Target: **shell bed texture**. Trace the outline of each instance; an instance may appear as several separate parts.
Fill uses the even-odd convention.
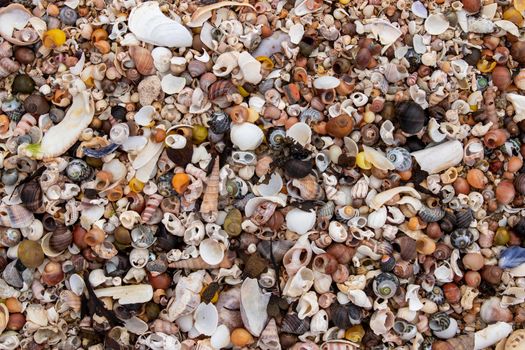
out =
[[[222,349],[309,350],[525,350],[525,0],[152,0],[0,0],[0,350],[59,350],[217,350]]]

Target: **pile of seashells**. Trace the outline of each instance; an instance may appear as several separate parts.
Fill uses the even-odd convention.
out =
[[[525,350],[525,73],[525,0],[269,0],[240,2],[207,0],[0,0],[0,350],[29,349],[146,349],[379,350],[383,349],[460,350]]]

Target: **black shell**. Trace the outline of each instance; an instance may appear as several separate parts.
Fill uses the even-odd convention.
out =
[[[456,248],[461,249],[467,248],[470,244],[472,244],[474,240],[474,236],[470,229],[466,229],[462,228],[463,229],[458,229],[453,231],[450,235],[450,239],[452,246]]]
[[[444,217],[440,222],[440,227],[443,231],[447,232],[451,232],[455,228],[457,221],[455,214],[451,211],[447,209]]]
[[[380,263],[380,267],[381,271],[385,272],[389,272],[392,271],[396,263],[396,259],[392,256],[388,255],[383,255],[381,258]]]
[[[66,169],[66,174],[69,179],[76,182],[81,182],[87,180],[92,175],[93,171],[91,167],[84,161],[80,159],[73,159],[68,165]]]
[[[350,327],[361,322],[361,310],[356,306],[352,304],[340,305],[342,304],[335,303],[330,306],[330,317],[335,326],[342,329],[345,329]]]
[[[442,289],[438,286],[434,286],[431,291],[427,292],[427,298],[432,301],[439,305],[443,304],[445,301],[444,293]]]
[[[471,222],[474,221],[474,217],[472,209],[468,208],[466,209],[462,209],[458,211],[455,213],[456,221],[456,227],[461,228],[467,228],[469,227]]]
[[[401,130],[409,134],[416,134],[423,129],[427,121],[425,114],[425,112],[421,106],[414,102],[410,101],[411,102],[405,102],[398,106],[397,111],[398,118],[400,125]]]
[[[37,181],[31,181],[25,184],[24,184],[21,190],[20,195],[21,200],[25,207],[29,210],[35,212],[43,205],[43,194],[42,189],[40,185]]]
[[[285,333],[289,333],[299,335],[306,333],[309,329],[310,325],[310,318],[308,317],[303,320],[299,319],[298,315],[294,313],[286,315],[283,320],[281,327],[281,331]]]
[[[35,87],[35,83],[33,79],[29,76],[25,74],[18,74],[14,79],[12,85],[13,92],[27,94],[29,94],[33,92]]]
[[[191,162],[192,157],[193,153],[193,145],[190,139],[187,140],[185,147],[181,149],[166,148],[166,153],[169,159],[177,165],[184,167]]]
[[[227,114],[223,112],[214,112],[211,116],[209,121],[208,122],[209,127],[212,132],[216,134],[222,134],[228,131],[230,128],[231,121]]]
[[[292,178],[302,178],[308,175],[313,169],[313,165],[311,161],[305,161],[294,159],[290,159],[285,163],[284,168],[286,175]]]

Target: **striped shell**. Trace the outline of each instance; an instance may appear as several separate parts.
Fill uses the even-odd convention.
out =
[[[462,209],[458,211],[455,213],[456,219],[456,226],[459,228],[468,228],[470,225],[473,220],[474,222],[474,214],[472,210],[473,209],[467,208],[466,209]]]
[[[230,80],[220,80],[210,85],[208,95],[209,100],[217,105],[223,109],[231,104],[227,96],[237,92],[237,89]]]
[[[411,169],[412,165],[412,159],[410,153],[404,148],[398,147],[388,151],[386,155],[388,159],[393,163],[396,170],[399,171],[406,171]]]
[[[323,217],[330,218],[333,216],[335,209],[335,204],[333,201],[329,201],[321,207],[318,212],[318,217]]]
[[[162,201],[163,197],[159,194],[155,193],[149,197],[146,203],[145,208],[142,213],[141,216],[142,221],[145,223],[149,222],[151,218],[159,206]]]
[[[313,108],[307,108],[301,112],[300,117],[299,117],[301,122],[307,122],[305,123],[314,122],[319,122],[322,118],[323,116],[321,112]]]
[[[14,135],[17,136],[24,135],[28,133],[31,127],[36,125],[37,124],[37,120],[31,115],[27,113],[23,115],[21,119],[18,123],[14,131]]]
[[[420,218],[424,221],[428,223],[432,222],[436,222],[440,220],[445,216],[445,212],[441,207],[437,207],[431,208],[424,206],[419,212],[418,214]]]
[[[309,330],[310,324],[310,320],[308,317],[303,320],[299,319],[298,315],[294,313],[295,314],[287,314],[283,319],[282,323],[281,332],[288,333],[300,335],[305,333]]]
[[[469,245],[473,243],[474,239],[474,236],[470,229],[455,229],[450,235],[451,244],[456,248],[460,249],[464,249],[468,247]]]
[[[28,227],[33,222],[34,218],[33,214],[21,205],[10,205],[12,206],[0,205],[0,226],[15,228],[21,228]]]

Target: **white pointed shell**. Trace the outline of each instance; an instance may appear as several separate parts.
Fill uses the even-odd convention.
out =
[[[189,30],[179,23],[165,16],[161,11],[159,7],[159,3],[155,1],[149,1],[141,4],[133,8],[130,14],[128,22],[130,31],[140,40],[157,46],[174,47],[188,47],[192,45],[193,38]]]
[[[157,70],[162,73],[167,72],[170,68],[170,61],[173,56],[173,55],[169,49],[165,47],[155,47],[151,52],[151,54],[153,58],[154,65]]]
[[[242,73],[243,77],[246,82],[254,84],[258,84],[262,80],[262,76],[260,72],[262,64],[253,57],[250,53],[246,52],[241,52],[238,57],[238,65]]]
[[[444,15],[445,14],[439,13],[436,13],[429,15],[425,21],[424,26],[428,34],[435,35],[439,35],[443,33],[447,30],[449,26],[449,22]]]
[[[249,332],[255,336],[259,336],[263,330],[266,324],[268,316],[267,312],[267,308],[270,298],[270,293],[264,293],[259,287],[257,279],[247,278],[244,281],[241,287],[241,296],[240,307],[242,320],[244,325]]]
[[[383,227],[386,222],[387,218],[387,210],[385,206],[382,206],[382,207],[375,211],[369,214],[367,218],[367,226],[371,228],[376,229]]]
[[[515,113],[513,119],[515,122],[519,122],[525,120],[525,96],[517,94],[512,93],[508,93],[507,95],[506,93],[507,100],[510,101],[514,108]]]
[[[175,76],[171,74],[167,74],[162,78],[161,85],[162,90],[167,94],[170,95],[179,93],[185,87],[186,83],[186,79],[184,78]]]
[[[245,122],[246,123],[232,125],[230,133],[230,137],[233,144],[241,150],[244,151],[254,150],[263,142],[264,134],[259,127],[251,123]]]
[[[310,143],[311,141],[312,132],[311,128],[307,124],[303,122],[300,122],[295,124],[290,128],[286,131],[286,136],[291,138],[298,142],[300,145],[304,146]]]
[[[143,126],[148,126],[154,119],[157,114],[156,109],[152,106],[143,106],[134,116],[134,120],[138,125]]]
[[[411,153],[416,160],[422,170],[426,171],[430,174],[438,173],[460,163],[463,157],[463,146],[461,142],[456,140],[452,140],[441,144],[437,146],[428,148]]]
[[[363,144],[363,148],[366,159],[369,162],[375,167],[382,170],[391,170],[396,169],[394,165],[382,152],[378,151],[371,147],[364,145]]]
[[[215,239],[207,238],[200,242],[199,248],[199,252],[202,259],[207,263],[211,265],[217,265],[223,260],[225,251],[225,247],[216,240]]]
[[[194,326],[200,334],[209,336],[213,335],[217,328],[218,324],[218,313],[217,309],[214,304],[210,303],[209,304],[201,303],[195,311],[194,316]]]
[[[312,316],[319,311],[319,306],[316,293],[312,291],[305,294],[300,297],[297,307],[297,314],[300,319],[304,319],[308,317]]]
[[[334,89],[339,86],[340,82],[341,81],[337,78],[332,76],[322,76],[320,77],[315,79],[313,83],[314,88],[319,90],[323,90]]]
[[[286,216],[286,220],[287,228],[291,231],[295,232],[300,235],[302,235],[306,233],[314,227],[316,220],[316,215],[315,211],[304,211],[300,209],[295,208],[288,212]]]

